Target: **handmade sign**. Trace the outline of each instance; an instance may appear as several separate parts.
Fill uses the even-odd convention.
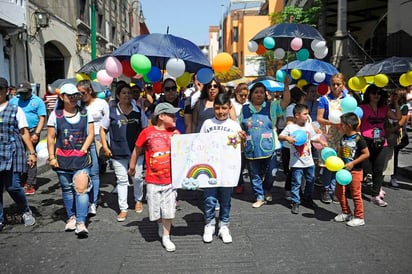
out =
[[[172,179],[174,188],[180,188],[193,190],[198,188],[217,187],[235,187],[238,182],[241,166],[241,148],[240,139],[236,134],[224,132],[219,132],[215,133],[191,134],[174,135],[171,140],[172,148]]]

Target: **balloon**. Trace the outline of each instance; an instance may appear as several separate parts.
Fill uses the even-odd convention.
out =
[[[341,185],[347,185],[352,182],[352,177],[351,172],[345,169],[342,169],[338,171],[335,176],[337,182]]]
[[[328,170],[335,172],[340,170],[344,167],[344,163],[342,159],[337,156],[329,156],[325,161],[325,165]]]
[[[229,53],[225,52],[221,52],[223,53],[218,53],[214,58],[212,62],[212,67],[215,72],[225,72],[229,70],[233,65],[233,60],[232,56]]]
[[[357,107],[357,102],[355,98],[351,96],[347,96],[341,100],[340,104],[342,111],[342,113],[354,112]]]
[[[384,74],[377,74],[376,76],[375,74],[374,80],[374,84],[378,87],[384,87],[388,84],[389,80],[388,76]]]
[[[322,96],[327,94],[329,90],[329,89],[328,85],[324,84],[320,84],[319,86],[318,84],[317,90],[318,94]]]
[[[102,99],[106,99],[106,94],[103,90],[102,92],[98,92],[96,95],[96,97]]]
[[[285,78],[286,74],[285,72],[281,70],[277,70],[276,73],[276,80],[280,82],[283,82]]]
[[[40,150],[41,150],[45,148],[47,149],[47,139],[42,139],[44,140],[40,140],[36,146],[35,149],[37,154]]]
[[[137,73],[143,75],[147,74],[150,71],[151,67],[151,63],[150,59],[145,56],[141,54],[133,54],[130,59],[130,63],[133,70]]]
[[[97,72],[97,79],[100,84],[104,86],[107,86],[111,84],[113,80],[113,79],[110,75],[109,76],[105,70],[101,70]]]
[[[327,139],[325,135],[323,134],[317,134],[314,136],[314,140],[320,140],[324,142],[327,142]],[[317,149],[321,150],[323,147],[323,145],[317,142],[312,142],[312,145]]]
[[[167,61],[166,65],[166,69],[169,74],[173,77],[178,77],[182,75],[183,74],[185,70],[185,66],[186,66],[183,60],[178,58],[171,58]]]
[[[91,80],[89,75],[82,73],[76,73],[76,82],[79,82],[83,80]]]
[[[266,49],[273,49],[275,46],[275,42],[274,38],[270,37],[265,37],[263,41],[263,44]]]
[[[160,94],[162,91],[162,84],[161,82],[157,82],[153,84],[152,87],[153,91],[157,94]]]
[[[365,78],[363,77],[353,77],[349,79],[348,84],[350,89],[357,91],[361,91],[365,86],[367,84]]]
[[[301,49],[303,44],[303,42],[301,38],[297,37],[296,37],[291,40],[291,44],[290,45],[292,50],[297,51]]]
[[[212,70],[208,68],[202,68],[197,72],[196,77],[197,75],[197,79],[200,83],[205,84],[210,83],[208,82],[212,81],[214,75]]]
[[[301,78],[302,74],[302,72],[298,69],[292,69],[291,71],[291,75],[292,79],[297,80]]]
[[[323,41],[315,39],[311,42],[311,48],[313,51],[317,51],[318,49],[318,51],[326,46],[326,41]]]
[[[274,55],[275,59],[279,59],[279,60],[284,58],[285,56],[285,50],[281,48],[278,48],[274,50]]]
[[[321,151],[321,157],[323,161],[326,161],[329,157],[333,156],[337,156],[337,154],[335,150],[329,147],[324,147]]]
[[[150,84],[151,82],[149,78],[147,77],[147,73],[146,75],[142,75],[144,76],[142,77],[144,82]]]
[[[412,83],[412,70],[407,72],[406,73],[406,79],[411,85]]]
[[[295,143],[293,143],[297,146],[300,146],[306,143],[307,139],[307,135],[305,131],[303,130],[297,130],[293,132],[292,131],[291,136],[295,138]]]
[[[258,48],[258,46],[257,42],[253,41],[249,41],[248,44],[248,50],[251,52],[256,52]]]
[[[121,61],[123,74],[124,75],[127,77],[133,77],[136,73],[132,68],[130,64],[129,60],[123,60]]]
[[[358,107],[356,107],[356,108],[353,112],[357,115],[359,119],[362,119],[363,115],[363,111],[362,108]]]
[[[319,83],[323,82],[326,78],[326,74],[323,72],[316,72],[314,75],[314,80]]]
[[[343,113],[342,112],[342,111],[334,109],[334,110],[329,111],[329,118],[328,116],[329,121],[330,121],[334,124],[339,124],[340,122],[340,118]]]
[[[148,72],[146,76],[148,80],[152,83],[161,81],[162,77],[162,74],[159,68],[155,66],[152,66],[150,71]]]
[[[108,75],[114,78],[115,78],[119,77],[122,73],[123,70],[122,65],[119,60],[115,57],[110,56],[106,58],[105,63],[105,68]]]
[[[39,166],[45,164],[47,160],[49,157],[48,153],[48,149],[47,148],[43,148],[37,152],[37,163]]]
[[[407,79],[407,75],[408,74],[404,73],[400,76],[399,81],[400,85],[404,87],[406,87],[410,85],[408,80]]]
[[[309,83],[304,79],[300,79],[297,83],[296,86],[300,88],[301,89],[306,85]]]
[[[326,57],[328,53],[328,49],[325,45],[325,47],[318,49],[314,51],[314,56],[318,59],[322,59]]]
[[[263,55],[266,51],[265,47],[262,45],[258,45],[258,47],[256,51],[257,54],[259,55]]]
[[[184,72],[181,76],[176,79],[176,83],[177,83],[179,87],[186,87],[190,82],[191,78],[191,74],[188,72]]]
[[[304,61],[308,59],[309,57],[309,51],[306,49],[299,49],[301,50],[297,51],[296,56],[299,61]]]

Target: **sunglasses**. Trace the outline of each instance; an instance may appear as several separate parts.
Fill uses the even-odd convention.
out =
[[[247,94],[239,94],[241,93],[237,94],[239,97],[245,98],[249,95]]]
[[[65,94],[69,100],[78,100],[80,99],[82,95],[80,94],[73,94],[71,95]]]
[[[177,91],[177,86],[172,86],[170,87],[164,87],[164,91],[167,92],[173,91]]]
[[[210,84],[206,87],[208,87],[208,89],[214,89],[218,88],[218,85],[216,84]]]

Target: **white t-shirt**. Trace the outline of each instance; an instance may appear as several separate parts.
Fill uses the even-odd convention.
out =
[[[243,131],[242,130],[239,124],[235,121],[229,118],[225,120],[221,121],[222,120],[218,120],[214,117],[215,118],[208,119],[204,121],[200,130],[200,133],[221,132],[221,131],[225,132],[236,133]]]
[[[137,104],[132,104],[133,111],[142,113],[141,114],[141,122],[142,128],[146,128],[148,125],[148,119],[144,111],[140,111],[140,109],[135,105]],[[108,120],[104,119],[101,124],[101,127],[105,129],[106,131],[110,126],[110,118],[108,114]],[[121,114],[120,109],[119,102],[117,105],[116,111],[117,115],[119,115]]]
[[[309,167],[314,165],[311,149],[311,141],[315,136],[316,134],[311,124],[306,122],[302,127],[294,123],[289,123],[283,130],[280,134],[280,136],[291,136],[292,133],[298,130],[304,130],[308,137],[306,143],[300,146],[296,146],[292,144],[289,144],[290,148],[290,158],[289,167],[302,168]]]
[[[17,107],[16,119],[18,123],[18,127],[19,129],[26,128],[28,127],[28,123],[24,112],[23,111],[20,107]],[[1,112],[7,107],[8,103],[8,101],[7,104],[2,105],[4,106],[0,106],[0,112]]]
[[[249,102],[247,99],[246,102],[244,104],[239,104],[241,103],[237,102],[235,98],[231,98],[231,103],[234,108],[235,108],[236,115],[238,118],[241,112],[242,108],[243,105],[249,104]]]
[[[86,108],[89,114],[93,117],[94,125],[95,135],[99,135],[100,128],[104,120],[109,120],[109,105],[104,99],[96,98],[95,99],[90,105],[86,106]]]

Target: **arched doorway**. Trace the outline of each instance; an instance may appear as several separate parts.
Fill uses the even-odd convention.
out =
[[[46,86],[56,80],[59,79],[65,78],[65,64],[64,60],[65,58],[61,51],[51,42],[47,42],[44,46],[45,60],[46,82]]]

